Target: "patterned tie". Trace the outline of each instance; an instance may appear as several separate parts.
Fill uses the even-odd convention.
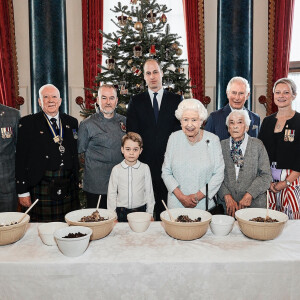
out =
[[[59,134],[59,131],[56,118],[51,118],[50,120],[55,130],[56,134]]]
[[[157,122],[159,110],[157,98],[156,97],[158,93],[154,93],[153,102],[153,108],[156,121]]]

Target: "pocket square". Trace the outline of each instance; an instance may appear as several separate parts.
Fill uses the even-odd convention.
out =
[[[252,130],[254,130],[258,128],[258,125],[253,125],[252,128]]]

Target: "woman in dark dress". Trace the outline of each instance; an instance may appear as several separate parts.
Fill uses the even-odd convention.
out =
[[[287,214],[290,219],[300,219],[300,130],[300,114],[292,109],[292,102],[296,97],[296,85],[291,79],[283,78],[275,82],[273,90],[274,96],[274,102],[278,108],[278,112],[266,117],[263,121],[259,135],[265,146],[269,156],[273,180],[270,186],[270,208],[279,210]]]

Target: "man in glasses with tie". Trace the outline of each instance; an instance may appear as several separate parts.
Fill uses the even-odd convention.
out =
[[[40,199],[30,212],[31,220],[37,222],[64,221],[65,214],[71,211],[79,208],[78,193],[78,169],[77,140],[78,120],[64,113],[60,113],[59,109],[62,100],[58,89],[53,84],[46,84],[40,88],[38,101],[42,111],[38,113],[26,116],[20,119],[17,143],[16,158],[16,177],[17,191],[20,203],[24,208],[29,207],[36,199]]]
[[[127,132],[135,132],[141,135],[144,143],[143,152],[141,153],[140,160],[149,165],[151,173],[155,198],[156,203],[154,210],[156,220],[160,220],[160,214],[164,209],[161,199],[167,201],[167,190],[161,178],[161,170],[164,158],[165,151],[169,136],[173,132],[181,129],[179,121],[175,118],[175,112],[181,100],[181,96],[164,90],[162,84],[163,72],[159,62],[154,59],[148,59],[144,65],[144,78],[148,87],[148,90],[138,95],[132,97],[127,112]]]

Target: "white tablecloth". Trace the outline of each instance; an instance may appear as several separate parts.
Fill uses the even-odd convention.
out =
[[[30,224],[23,239],[11,245],[0,246],[0,299],[144,299],[300,299],[300,221],[288,221],[283,233],[276,239],[271,241],[258,241],[249,239],[241,234],[237,223],[230,235],[223,237],[214,236],[209,229],[205,236],[195,241],[181,241],[173,239],[166,234],[160,222],[152,222],[146,233],[133,233],[127,223],[117,224],[110,235],[103,239],[91,242],[88,249],[82,256],[75,258],[64,257],[56,246],[45,246],[38,236],[37,228],[38,224]]]

